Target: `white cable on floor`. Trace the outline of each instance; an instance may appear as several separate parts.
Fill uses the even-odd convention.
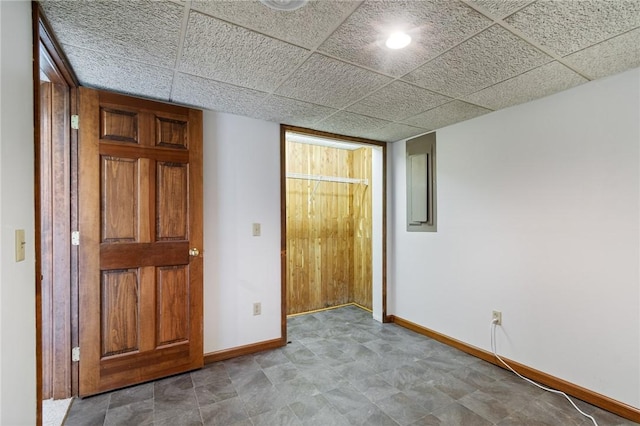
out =
[[[497,320],[495,318],[491,323],[491,348],[494,356],[507,368],[512,372],[522,379],[534,385],[539,388],[552,393],[559,394],[565,397],[573,406],[579,413],[588,418],[592,421],[595,426],[599,426],[594,417],[582,411],[572,400],[566,393],[550,388],[541,385],[523,376],[517,372],[510,366],[497,354],[496,333],[496,325]]]

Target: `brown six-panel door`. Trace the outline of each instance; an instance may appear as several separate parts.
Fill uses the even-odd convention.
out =
[[[201,367],[203,363],[202,322],[202,205],[202,111],[93,90],[80,88],[79,169],[79,228],[80,233],[79,282],[80,396],[85,396]]]

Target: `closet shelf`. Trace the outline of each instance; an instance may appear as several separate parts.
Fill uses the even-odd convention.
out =
[[[368,185],[368,179],[363,179],[343,177],[332,176],[316,175],[297,173],[287,173],[285,178],[295,179],[308,180],[321,181],[332,182]]]

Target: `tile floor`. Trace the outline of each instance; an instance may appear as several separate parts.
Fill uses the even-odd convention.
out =
[[[201,425],[249,426],[312,425],[326,426],[341,425],[473,425],[592,425],[591,421],[578,414],[563,397],[542,391],[500,368],[393,324],[381,324],[372,319],[369,312],[351,306],[295,317],[288,320],[289,344],[283,348],[207,365],[204,369],[88,398],[74,400],[64,425],[167,425],[178,426]],[[595,417],[600,426],[635,424],[610,413],[577,400],[581,408]]]

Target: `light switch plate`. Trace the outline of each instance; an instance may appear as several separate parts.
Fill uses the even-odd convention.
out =
[[[257,302],[253,304],[253,314],[254,316],[261,315],[261,303],[259,302]]]
[[[260,223],[253,223],[252,228],[252,235],[255,236],[260,236],[261,234],[261,227]]]
[[[26,242],[25,237],[25,233],[24,229],[16,229],[15,232],[15,254],[16,262],[25,261],[25,248]]]

